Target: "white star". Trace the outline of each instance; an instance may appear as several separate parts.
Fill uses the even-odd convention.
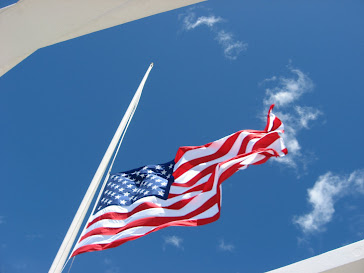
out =
[[[128,181],[123,181],[122,184],[126,184],[127,182]]]
[[[152,183],[150,183],[149,182],[148,187],[150,187],[154,184]]]
[[[120,199],[120,197],[122,196],[118,195],[114,198],[119,199]]]
[[[157,179],[156,182],[161,182],[162,180],[161,179]]]
[[[117,185],[116,184],[115,189],[118,189],[119,187],[119,185]]]
[[[146,176],[143,174],[139,175],[143,178]]]
[[[162,186],[166,186],[167,184],[167,182],[165,182],[161,183]]]
[[[170,164],[169,167],[170,170],[173,166],[173,164]]]
[[[141,169],[145,170],[149,168],[148,167],[146,166]]]
[[[126,186],[128,187],[126,188],[131,188],[133,186],[130,184]]]
[[[119,190],[120,192],[124,191],[124,188],[120,188]]]
[[[113,202],[110,200],[106,203],[111,204]]]
[[[144,194],[145,195],[149,193],[149,191],[145,191]]]
[[[115,192],[114,192],[110,195],[113,196],[115,195]]]
[[[133,192],[136,192],[138,190],[135,188],[134,187]]]
[[[126,200],[122,200],[121,199],[120,204],[125,205],[126,204]]]
[[[158,188],[157,186],[153,186],[152,189],[154,190]]]
[[[131,194],[129,192],[125,192],[124,195],[125,196],[129,196]]]
[[[164,195],[164,192],[163,191],[159,191],[158,194],[162,196]]]
[[[169,173],[167,176],[167,179],[169,179],[171,175]]]
[[[164,169],[161,173],[164,175],[167,173]]]
[[[148,170],[147,173],[150,174],[154,172],[152,170]]]
[[[162,169],[160,165],[156,165],[158,166],[154,167],[158,170]]]

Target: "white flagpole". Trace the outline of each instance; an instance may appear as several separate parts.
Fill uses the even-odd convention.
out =
[[[71,248],[78,233],[81,225],[87,212],[98,187],[101,180],[105,172],[111,158],[114,153],[115,149],[118,144],[123,132],[134,109],[136,108],[143,89],[144,85],[153,66],[153,62],[149,67],[132,100],[121,122],[97,170],[85,195],[81,203],[64,239],[61,245],[49,271],[49,273],[61,273],[63,266],[67,259]]]

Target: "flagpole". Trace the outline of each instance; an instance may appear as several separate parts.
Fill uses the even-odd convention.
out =
[[[145,83],[153,66],[153,62],[149,67],[142,80],[126,112],[118,127],[114,136],[95,174],[71,224],[55,258],[49,271],[49,273],[62,273],[63,266],[67,259],[72,246],[91,203],[102,178],[118,143],[133,112],[137,106],[140,97]]]

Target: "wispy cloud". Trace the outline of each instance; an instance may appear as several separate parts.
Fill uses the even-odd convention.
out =
[[[312,188],[308,190],[308,201],[312,207],[311,212],[301,216],[294,217],[294,223],[298,225],[305,234],[316,232],[320,232],[325,230],[325,225],[331,221],[335,211],[334,205],[339,200],[349,195],[356,194],[364,194],[364,169],[357,170],[348,175],[336,175],[330,172],[320,176]]]
[[[321,111],[313,107],[296,105],[304,94],[313,91],[314,85],[309,76],[297,68],[294,68],[290,65],[287,66],[291,76],[273,76],[262,81],[260,85],[269,85],[272,87],[266,88],[266,94],[263,102],[265,110],[272,104],[276,105],[275,114],[284,122],[285,128],[284,140],[289,152],[286,157],[278,158],[275,160],[294,168],[297,168],[299,163],[305,168],[308,161],[307,158],[302,152],[302,148],[298,138],[299,132],[303,129],[310,129],[310,125],[313,121],[318,119],[322,115]],[[309,156],[313,159],[312,155]]]
[[[289,70],[294,75],[291,77],[278,77],[278,86],[271,88],[266,89],[266,97],[263,104],[269,105],[274,103],[278,106],[288,106],[294,102],[295,102],[305,93],[312,91],[313,87],[312,80],[304,73],[300,69],[295,69],[289,66]],[[264,81],[272,81],[272,79],[277,80],[277,77],[273,76],[273,77]]]
[[[235,248],[236,247],[232,244],[230,243],[226,243],[223,239],[221,240],[220,241],[218,246],[220,250],[225,251],[232,252]]]
[[[197,16],[193,9],[189,9],[185,14],[179,15],[182,19],[183,24],[183,28],[188,31],[195,29],[198,27],[205,26],[215,35],[215,39],[222,48],[226,58],[232,60],[236,60],[242,51],[247,50],[248,44],[242,41],[237,40],[232,32],[229,32],[222,28],[221,24],[227,22],[223,18],[215,15],[203,16]]]
[[[174,236],[166,236],[164,239],[164,243],[168,245],[171,245],[178,248],[183,249],[182,243],[183,241],[183,239],[177,236],[173,235]]]
[[[104,264],[106,268],[105,271],[105,273],[117,273],[121,272],[120,269],[121,268],[117,266],[113,266],[113,261],[109,258],[105,258],[103,261]]]
[[[208,17],[207,16],[203,16],[196,18],[196,14],[192,12],[189,12],[183,19],[183,24],[185,29],[188,30],[194,29],[199,26],[205,25],[211,28],[212,27],[217,23],[221,22],[224,20],[220,17],[217,17],[213,15]]]
[[[223,48],[225,57],[229,59],[234,60],[239,56],[241,52],[247,50],[247,43],[245,43],[241,41],[235,40],[232,33],[227,32],[224,30],[220,30],[217,34],[216,39],[218,42],[222,47]]]

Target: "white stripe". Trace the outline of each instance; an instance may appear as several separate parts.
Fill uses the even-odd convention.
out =
[[[154,226],[150,227],[146,227],[142,226],[140,227],[136,227],[128,229],[115,235],[94,235],[87,238],[81,242],[76,245],[75,249],[79,248],[86,245],[99,244],[107,244],[117,240],[133,236],[143,235],[144,234],[155,229],[156,227]],[[188,220],[198,220],[210,218],[214,216],[219,212],[217,203],[216,204],[206,211],[190,219],[185,219]]]
[[[250,140],[247,146],[246,147],[245,153],[249,153],[251,152],[253,148],[256,143],[257,142],[261,139],[262,139],[262,137],[260,138],[255,138],[251,140]]]
[[[271,111],[269,114],[269,121],[268,132],[270,132],[272,130],[275,118],[275,116]]]
[[[208,167],[214,164],[216,164],[224,161],[236,156],[238,153],[240,149],[242,143],[247,135],[251,134],[250,133],[244,132],[242,132],[237,139],[227,154],[214,160],[206,162],[202,164],[195,166],[176,179],[175,179],[174,183],[178,183],[182,184],[187,182],[190,181],[185,178],[187,177],[193,177]],[[249,148],[249,145],[254,145],[260,138],[256,139],[253,139],[249,141],[248,146]],[[175,169],[177,170],[181,164],[179,162],[175,165]],[[193,150],[198,152],[201,149],[196,149],[198,150]],[[184,156],[180,159],[181,162],[184,157]],[[194,175],[190,175],[191,172]],[[250,152],[251,150],[253,148],[250,148]]]
[[[199,220],[213,217],[214,216],[219,212],[219,209],[217,203],[210,208],[202,213],[194,217],[190,218],[190,220]]]
[[[190,198],[197,195],[201,193],[201,191],[196,191],[194,192],[188,193],[183,195],[170,198],[166,200],[161,199],[154,196],[150,196],[140,199],[129,206],[121,206],[115,205],[109,206],[99,211],[94,215],[90,216],[88,223],[91,222],[98,217],[106,213],[114,212],[117,213],[127,213],[132,211],[138,206],[146,202],[150,202],[155,204],[161,207],[167,207],[181,200]]]
[[[142,227],[137,227],[126,230],[118,234],[114,235],[95,235],[87,238],[76,245],[75,250],[83,246],[95,244],[107,244],[117,240],[132,236],[144,235],[146,233],[156,228],[157,227],[146,227],[140,226]]]
[[[143,210],[132,215],[124,220],[117,220],[107,219],[101,220],[93,224],[89,228],[85,229],[82,236],[92,230],[100,227],[111,228],[120,228],[134,221],[145,218],[152,217],[179,217],[184,216],[196,210],[207,202],[210,198],[216,194],[216,189],[212,189],[211,191],[202,193],[195,197],[194,201],[189,203],[182,208],[178,210],[174,210],[162,208],[152,208]],[[198,204],[198,206],[195,205]]]
[[[207,182],[211,175],[211,173],[209,173],[209,174],[202,178],[191,187],[183,187],[173,186],[173,183],[170,189],[170,194],[182,194],[194,187],[198,186],[206,182]]]
[[[207,148],[203,147],[204,148],[193,149],[186,152],[176,164],[174,170],[175,170],[181,165],[189,161],[203,157],[212,155],[216,153],[226,141],[227,139],[237,133],[235,133],[214,142],[208,147]],[[240,132],[238,137],[227,155],[223,156],[227,159],[231,153],[236,153],[238,152],[242,142],[248,135],[253,133],[243,131],[241,132]],[[206,162],[205,163],[213,164],[219,162],[219,157],[217,160]]]

